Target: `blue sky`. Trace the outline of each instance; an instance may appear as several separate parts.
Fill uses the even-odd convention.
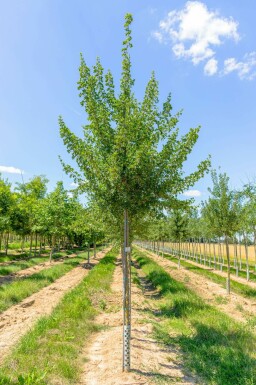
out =
[[[0,2],[0,172],[12,182],[22,181],[18,170],[23,170],[25,182],[35,175],[44,174],[50,179],[49,188],[53,188],[57,180],[64,180],[67,189],[71,182],[63,172],[58,157],[69,158],[59,136],[58,117],[60,113],[70,128],[79,135],[86,117],[79,103],[77,87],[80,52],[82,52],[87,63],[93,65],[97,56],[101,58],[104,67],[112,70],[117,85],[120,76],[121,58],[120,52],[123,35],[123,22],[125,13],[130,11],[134,15],[132,62],[136,96],[141,99],[147,81],[153,69],[159,81],[161,102],[168,93],[172,93],[174,110],[185,109],[180,124],[181,133],[200,124],[202,128],[199,139],[185,169],[191,172],[200,160],[211,154],[213,167],[219,167],[230,176],[231,186],[239,188],[243,183],[255,177],[256,119],[256,57],[255,24],[256,4],[255,0],[189,1],[136,0],[110,2],[106,0],[75,0],[71,1],[55,0],[9,0]],[[208,175],[192,189],[202,192],[200,199],[205,197],[211,179]]]

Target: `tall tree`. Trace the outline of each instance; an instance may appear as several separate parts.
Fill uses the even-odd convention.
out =
[[[181,113],[173,114],[170,94],[160,109],[158,105],[158,84],[153,73],[146,87],[144,98],[140,103],[136,98],[133,92],[134,80],[131,73],[131,63],[129,51],[132,47],[132,42],[130,25],[133,19],[131,14],[126,14],[124,27],[125,33],[122,50],[122,69],[119,93],[116,93],[112,74],[109,70],[105,74],[99,58],[91,70],[87,65],[83,57],[81,57],[79,88],[81,101],[87,115],[87,123],[83,128],[83,138],[77,137],[65,124],[62,118],[59,118],[60,134],[67,149],[77,163],[79,171],[61,161],[65,171],[77,181],[92,201],[96,201],[101,210],[110,212],[119,222],[123,221],[123,238],[122,259],[124,283],[124,344],[123,371],[130,371],[130,309],[131,305],[130,292],[130,249],[129,226],[133,224],[137,217],[142,216],[154,208],[171,207],[177,200],[176,195],[194,184],[198,179],[202,177],[209,166],[209,159],[202,161],[198,166],[196,171],[185,177],[182,167],[198,138],[199,128],[190,129],[188,133],[179,139],[179,132],[177,125]]]
[[[227,259],[227,293],[230,294],[230,265],[229,242],[229,238],[232,238],[239,228],[240,224],[240,215],[241,211],[240,198],[239,194],[229,187],[229,178],[226,173],[221,173],[217,174],[216,170],[213,170],[211,174],[213,187],[208,189],[210,196],[208,200],[203,205],[202,214],[207,222],[210,230],[218,237],[224,237],[225,239]]]

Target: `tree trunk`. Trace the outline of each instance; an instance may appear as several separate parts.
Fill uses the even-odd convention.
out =
[[[126,209],[124,212],[124,240],[122,256],[123,280],[123,372],[130,372],[130,349],[131,327],[131,279],[130,256],[129,233],[129,222],[128,213]]]
[[[226,246],[227,262],[227,293],[229,296],[230,292],[230,263],[229,246],[228,239],[226,236],[225,240]]]
[[[220,262],[220,270],[222,271],[223,260],[222,255],[222,250],[220,240],[219,238],[219,250],[220,256],[219,254]]]
[[[256,229],[254,229],[254,269],[256,272]]]
[[[245,246],[246,262],[246,280],[249,281],[250,277],[249,268],[248,253],[248,247],[246,238],[246,234],[244,232],[244,240]]]
[[[180,270],[180,265],[181,251],[181,241],[179,238],[178,249],[178,267]]]
[[[24,244],[25,238],[26,237],[22,236],[22,240],[21,251],[23,254],[24,250]]]
[[[33,235],[31,232],[30,237],[30,248],[29,255],[31,258],[32,254],[32,245],[33,239]]]
[[[213,246],[214,258],[214,270],[216,270],[216,253],[215,246],[215,242],[213,242]]]
[[[241,240],[241,236],[239,235],[240,240],[239,247],[239,258],[240,262],[239,260],[240,267],[240,271],[242,268],[242,251]]]
[[[53,236],[52,241],[51,249],[50,254],[50,264],[52,262],[53,252],[54,254],[55,242],[55,236]]]
[[[9,231],[8,231],[6,236],[5,251],[6,256],[8,254],[8,250],[9,238]]]
[[[38,239],[38,235],[36,231],[35,238],[35,243],[34,256],[36,256],[37,249]]]
[[[206,247],[205,240],[203,237],[203,242],[204,256],[204,265],[206,265]]]
[[[94,240],[93,246],[94,254],[94,258],[96,258],[96,244]]]
[[[90,265],[90,243],[88,243],[87,250],[87,265]]]
[[[40,235],[39,249],[39,257],[41,257],[42,247],[42,239]]]

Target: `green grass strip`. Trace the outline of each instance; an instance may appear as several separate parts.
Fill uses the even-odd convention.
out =
[[[13,274],[21,270],[29,268],[41,263],[44,263],[49,261],[49,256],[42,256],[40,257],[28,258],[19,260],[15,260],[15,262],[2,266],[0,264],[0,276],[5,276],[11,274]],[[66,256],[77,252],[77,250],[71,251],[70,249],[69,251],[59,252],[54,254],[52,258],[54,261]]]
[[[83,281],[71,291],[65,295],[53,312],[51,316],[41,318],[32,330],[24,336],[19,344],[12,354],[7,360],[0,373],[0,385],[14,385],[21,384],[25,385],[34,384],[42,385],[59,384],[72,384],[77,383],[82,369],[81,357],[79,355],[89,335],[98,329],[94,322],[94,318],[98,311],[95,306],[101,307],[101,303],[105,301],[107,294],[110,290],[110,286],[115,265],[117,251],[111,251],[94,267]]]
[[[208,270],[192,264],[182,259],[180,260],[181,266],[182,266],[186,268],[186,270],[188,270],[205,277],[218,284],[225,288],[226,288],[226,278],[214,273],[214,272]],[[248,298],[256,298],[256,289],[254,289],[245,284],[232,280],[232,276],[231,278],[231,291],[234,291],[233,292],[241,295]],[[163,257],[177,264],[178,260],[177,258],[168,254],[163,254]]]
[[[0,312],[1,312],[7,309],[11,306],[18,303],[29,296],[54,282],[54,281],[70,271],[74,268],[80,263],[86,259],[88,253],[81,253],[80,255],[71,259],[67,259],[61,264],[56,265],[49,268],[44,269],[37,273],[33,274],[28,277],[19,279],[12,282],[4,284],[0,286]],[[93,251],[90,251],[90,254],[93,254]]]
[[[160,320],[154,322],[154,336],[157,340],[166,345],[178,345],[182,350],[184,357],[184,361],[188,369],[205,380],[208,385],[256,385],[255,337],[248,326],[237,323],[214,307],[207,304],[199,297],[181,283],[176,281],[161,267],[143,253],[136,250],[134,256],[147,277],[160,292],[161,300],[157,300],[153,303],[160,309],[153,314]]]
[[[13,274],[21,270],[26,269],[30,267],[32,267],[40,263],[44,263],[48,261],[49,259],[49,257],[38,257],[36,258],[32,258],[28,260],[24,260],[15,262],[16,263],[11,263],[10,265],[0,266],[0,274],[1,276],[5,276],[11,274]]]
[[[256,337],[252,332],[249,325],[245,326],[236,322],[212,306],[207,304],[193,292],[185,287],[182,283],[176,281],[161,267],[143,253],[136,250],[134,256],[147,277],[155,287],[159,289],[161,299],[155,300],[154,304],[159,310],[151,315],[158,321],[153,321],[154,337],[160,342],[168,346],[177,345],[183,353],[183,358],[186,366],[191,372],[200,377],[209,385],[256,385],[256,362],[255,355]]]

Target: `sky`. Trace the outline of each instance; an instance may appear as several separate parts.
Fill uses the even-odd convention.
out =
[[[133,47],[131,54],[133,76],[136,80],[134,90],[137,97],[141,99],[151,72],[155,71],[159,84],[161,103],[171,91],[174,111],[184,110],[179,124],[181,135],[193,127],[201,126],[200,136],[185,166],[185,172],[192,172],[199,162],[211,154],[213,168],[221,167],[221,171],[227,173],[232,187],[237,188],[255,178],[256,162],[256,57],[255,24],[256,0],[207,0],[203,1],[157,0],[126,0],[120,1],[96,0],[92,1],[82,0],[0,0],[0,173],[12,183],[21,182],[21,170],[25,182],[37,175],[46,175],[49,180],[49,190],[53,189],[58,180],[63,180],[66,188],[71,188],[72,181],[63,172],[58,155],[66,161],[70,159],[59,135],[58,118],[60,114],[71,130],[80,136],[83,132],[81,127],[86,121],[86,116],[80,104],[77,87],[80,52],[91,67],[99,56],[105,69],[111,69],[117,85],[120,77],[124,14],[132,13],[134,20],[132,27]],[[185,196],[195,196],[197,200],[205,199],[211,180],[209,174],[187,192]]]

